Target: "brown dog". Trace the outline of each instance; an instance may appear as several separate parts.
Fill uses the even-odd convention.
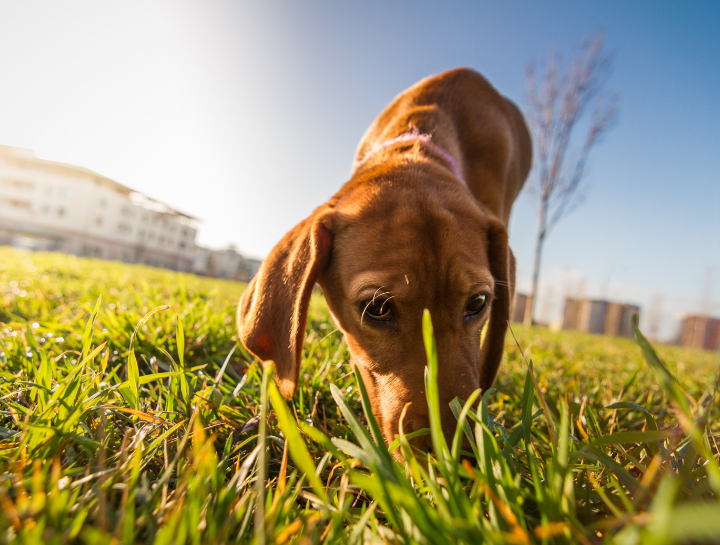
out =
[[[532,143],[521,113],[477,73],[468,69],[458,69],[424,80],[399,95],[372,124],[361,141],[350,181],[328,202],[295,227],[274,248],[239,301],[238,318],[239,339],[259,360],[276,362],[278,386],[285,397],[292,397],[297,385],[310,295],[316,282],[321,286],[334,319],[347,338],[353,361],[359,367],[377,419],[388,443],[395,437],[402,408],[411,401],[404,424],[405,432],[429,426],[424,384],[425,355],[421,329],[423,309],[430,309],[439,354],[439,385],[443,427],[448,436],[456,425],[448,403],[457,396],[465,400],[478,386],[484,390],[492,385],[504,352],[504,342],[514,290],[514,258],[508,247],[507,227],[512,206],[530,169]],[[481,329],[489,321],[485,340],[480,347]],[[429,438],[421,438],[419,447],[429,446]]]

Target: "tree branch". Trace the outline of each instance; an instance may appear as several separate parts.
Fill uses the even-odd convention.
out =
[[[581,45],[579,54],[568,63],[564,64],[560,55],[551,51],[548,55],[542,80],[537,79],[535,63],[529,64],[526,70],[526,86],[529,106],[526,110],[526,116],[534,136],[536,158],[534,171],[526,189],[535,207],[538,218],[538,239],[542,240],[563,217],[583,202],[582,183],[591,151],[617,119],[618,96],[614,96],[608,100],[602,93],[610,73],[613,58],[602,51],[604,36],[598,32],[593,38],[584,40]],[[572,148],[578,128],[588,110],[592,110],[588,128],[581,145],[575,152]],[[534,263],[537,268],[540,259],[537,255]],[[537,271],[533,271],[533,278],[537,279]],[[533,291],[538,288],[535,280]]]

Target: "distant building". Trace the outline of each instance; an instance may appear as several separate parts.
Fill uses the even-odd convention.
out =
[[[528,308],[529,303],[532,299],[528,295],[520,293],[516,291],[514,297],[513,307],[512,311],[511,320],[513,322],[523,323],[524,321],[525,314]]]
[[[706,316],[690,315],[685,317],[681,320],[679,333],[677,342],[680,346],[704,349],[709,350],[717,350],[720,346],[720,319]]]
[[[217,250],[201,247],[197,248],[193,265],[193,271],[197,274],[240,281],[247,282],[256,274],[259,268],[261,261],[256,259],[246,257],[238,252],[237,249],[231,246],[225,249]]]
[[[0,243],[28,249],[58,251],[132,263],[140,263],[182,271],[190,271],[193,267],[196,245],[197,219],[169,207],[110,179],[82,167],[38,158],[32,150],[0,145]]]
[[[633,317],[639,314],[639,307],[633,305],[599,300],[594,300],[566,298],[562,324],[562,329],[580,331],[589,333],[628,337],[633,337]]]

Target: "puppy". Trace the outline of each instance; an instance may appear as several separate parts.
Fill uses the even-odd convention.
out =
[[[360,142],[350,180],[327,202],[296,226],[275,246],[240,299],[237,318],[240,341],[260,361],[275,361],[279,390],[290,398],[297,388],[309,299],[315,283],[321,286],[333,318],[348,340],[352,363],[358,364],[376,418],[388,443],[395,437],[402,408],[411,402],[404,421],[405,433],[429,426],[424,380],[426,358],[422,337],[422,310],[430,309],[438,349],[440,398],[443,430],[450,439],[456,423],[448,404],[455,396],[465,400],[478,386],[484,390],[492,385],[501,362],[514,290],[515,260],[508,246],[507,226],[513,202],[521,190],[531,164],[531,140],[521,113],[480,75],[470,69],[456,69],[421,81],[396,97],[369,128]],[[430,437],[419,437],[415,446],[428,449]],[[487,322],[486,334],[481,348],[481,331]]]

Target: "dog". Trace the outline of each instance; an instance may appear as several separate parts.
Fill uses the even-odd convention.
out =
[[[403,408],[409,403],[403,426],[406,433],[430,426],[423,378],[426,359],[422,335],[423,310],[430,309],[437,346],[442,427],[450,440],[456,423],[448,403],[455,397],[466,399],[476,388],[489,389],[493,383],[504,353],[504,342],[514,294],[515,259],[508,245],[507,229],[512,205],[528,176],[533,152],[529,133],[519,108],[499,94],[478,72],[461,67],[423,80],[398,95],[370,126],[359,144],[350,179],[334,196],[286,234],[265,259],[259,271],[239,300],[237,319],[239,338],[247,350],[263,362],[273,360],[280,392],[289,399],[297,388],[310,297],[316,283],[320,285],[335,323],[347,338],[352,362],[359,367],[376,418],[388,445],[394,440]],[[420,436],[413,445],[429,451],[429,436]],[[481,347],[481,330],[488,325]]]

